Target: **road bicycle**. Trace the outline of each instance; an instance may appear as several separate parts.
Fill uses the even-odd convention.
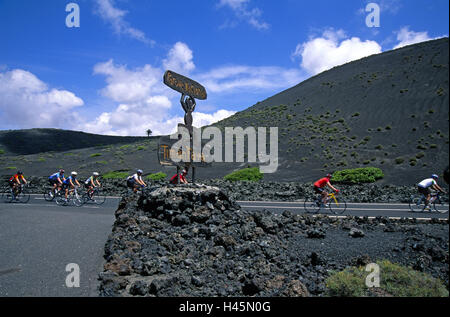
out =
[[[99,205],[103,204],[106,200],[106,194],[102,193],[99,188],[93,188],[93,189],[87,192],[82,195],[82,199],[83,203],[86,203],[91,202],[96,204]]]
[[[82,206],[84,202],[82,196],[78,193],[77,188],[76,186],[75,188],[71,190],[70,189],[66,200],[65,195],[64,191],[59,195],[56,198],[56,204],[62,206],[67,206],[71,204],[72,204],[78,207]]]
[[[52,201],[63,193],[62,189],[55,188],[57,189],[53,190],[53,187],[46,191],[45,191],[43,195],[45,200],[50,202],[51,201]]]
[[[9,185],[5,186],[3,190],[2,189],[1,200],[2,200],[6,203],[10,203],[16,201],[14,202],[27,203],[30,199],[30,195],[25,185],[26,184],[21,184],[14,189],[9,186]]]
[[[304,204],[304,208],[307,213],[317,213],[323,208],[329,208],[330,212],[336,214],[340,214],[344,213],[347,207],[347,203],[344,199],[340,197],[338,198],[336,194],[330,192],[327,197],[328,197],[328,201],[326,205],[322,202],[322,197],[321,195],[311,198],[306,198]]]
[[[430,200],[429,205],[432,209],[429,211],[434,211],[440,213],[445,213],[449,211],[449,206],[444,204],[444,203],[440,197],[440,193],[431,193],[431,197]],[[426,199],[425,195],[421,194],[423,195],[412,195],[409,204],[410,210],[413,212],[425,212],[425,205]]]

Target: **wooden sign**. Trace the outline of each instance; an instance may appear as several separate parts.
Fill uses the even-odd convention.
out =
[[[191,146],[184,154],[181,149],[176,154],[172,148],[173,144],[179,140],[174,140],[167,136],[161,136],[158,143],[158,158],[160,165],[185,167],[187,164],[194,167],[205,167],[210,165],[211,163],[206,162],[204,157],[202,153],[195,153]],[[182,157],[180,162],[175,162],[172,158],[176,156]]]
[[[163,81],[166,85],[175,90],[179,92],[197,99],[203,100],[207,99],[207,94],[205,88],[197,82],[193,80],[181,75],[169,70],[167,70],[164,75]]]

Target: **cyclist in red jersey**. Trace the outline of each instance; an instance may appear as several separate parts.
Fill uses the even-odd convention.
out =
[[[325,189],[327,185],[329,187],[337,193],[339,192],[339,190],[332,186],[330,182],[330,180],[332,176],[331,174],[327,174],[327,176],[323,178],[320,179],[314,183],[314,189],[315,193],[321,194],[322,198],[322,202],[326,205],[328,201],[328,193]]]
[[[27,184],[27,182],[24,176],[23,175],[22,171],[19,171],[9,179],[9,184],[13,192],[15,197],[17,194],[17,189],[22,183]]]
[[[186,180],[187,170],[185,169],[183,169],[182,173],[180,175],[180,183],[184,184],[188,184],[188,181]],[[173,184],[178,184],[178,179],[177,181],[178,174],[176,174],[170,179],[170,183]]]

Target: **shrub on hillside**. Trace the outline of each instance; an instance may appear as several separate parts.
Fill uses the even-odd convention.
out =
[[[366,167],[367,168],[344,169],[346,170],[337,171],[333,174],[332,181],[336,183],[356,184],[361,183],[371,183],[375,181],[384,177],[384,175],[381,169],[373,167]]]
[[[0,149],[0,155],[4,154],[6,152],[4,150]]]
[[[127,172],[123,172],[111,171],[113,172],[109,172],[101,176],[105,179],[123,179],[127,177],[128,175],[128,173]]]
[[[99,153],[95,153],[90,155],[91,158],[101,156],[101,154]]]
[[[158,172],[158,173],[151,174],[147,176],[146,175],[146,179],[154,181],[157,181],[164,180],[167,176],[168,175],[162,172]]]
[[[258,181],[262,179],[264,175],[260,172],[258,167],[254,167],[256,168],[246,168],[241,170],[235,171],[225,176],[224,177],[225,180],[236,181]]]
[[[377,261],[380,269],[380,285],[376,293],[389,296],[402,297],[448,297],[449,293],[442,282],[425,273],[416,271],[411,268],[392,263],[387,260]],[[365,271],[365,267],[349,267],[342,271],[338,272],[332,272],[326,281],[327,295],[331,296],[348,297],[356,297],[371,296],[372,293],[369,288],[365,285],[365,281],[369,273]]]

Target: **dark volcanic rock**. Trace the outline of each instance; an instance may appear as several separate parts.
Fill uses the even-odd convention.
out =
[[[396,221],[381,217],[374,219],[350,217],[336,219],[323,216],[297,215],[287,211],[277,215],[266,211],[244,211],[225,192],[217,188],[201,185],[183,185],[178,187],[170,186],[156,187],[139,195],[132,194],[124,195],[115,214],[116,218],[112,232],[105,245],[105,260],[104,271],[99,275],[100,284],[99,291],[101,296],[260,296],[264,297],[283,296],[322,296],[326,288],[325,282],[330,270],[341,270],[350,265],[364,265],[372,261],[384,259],[411,266],[440,278],[448,284],[448,222],[421,224],[414,220],[403,219]],[[352,237],[365,237],[358,240]]]

